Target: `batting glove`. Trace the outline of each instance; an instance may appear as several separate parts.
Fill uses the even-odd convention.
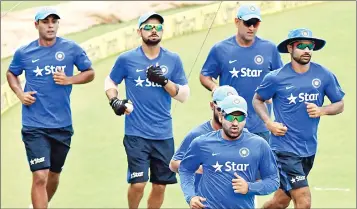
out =
[[[148,80],[152,82],[160,84],[161,86],[165,86],[168,82],[168,79],[164,76],[160,67],[159,66],[153,67],[155,66],[150,66],[147,70],[146,72]]]
[[[120,116],[124,114],[127,107],[124,105],[129,102],[128,101],[127,99],[121,100],[119,100],[119,99],[115,97],[116,98],[112,98],[109,103],[113,110],[114,110],[115,114]]]

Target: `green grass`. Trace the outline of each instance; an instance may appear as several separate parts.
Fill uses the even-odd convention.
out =
[[[65,2],[63,1],[22,1],[20,4],[20,1],[1,1],[1,12],[5,12],[10,10],[13,11],[17,11],[35,7],[47,6],[51,6]]]
[[[356,11],[354,2],[328,2],[323,4],[306,7],[264,17],[264,21],[261,25],[259,35],[278,43],[286,37],[289,30],[296,27],[306,27],[312,29],[315,35],[326,39],[327,43],[324,49],[313,54],[313,60],[331,69],[336,75],[343,89],[346,93],[344,113],[336,116],[327,116],[322,118],[319,128],[319,147],[314,166],[309,177],[312,194],[312,208],[356,208],[356,149],[355,135],[356,83],[356,52],[355,48],[356,30]],[[109,106],[103,90],[103,80],[111,69],[117,56],[113,56],[95,63],[96,78],[91,84],[75,86],[71,97],[75,134],[72,141],[72,147],[62,174],[59,189],[51,204],[52,207],[65,208],[127,208],[126,191],[126,171],[127,167],[125,151],[122,144],[124,118],[116,117]],[[27,165],[25,151],[20,133],[21,123],[21,106],[17,105],[2,115],[1,132],[1,183],[1,200],[3,208],[26,208],[30,202],[31,174]],[[191,90],[191,97],[187,103],[177,105],[173,112],[175,144],[178,145],[190,129],[211,117],[211,112],[209,107],[210,95],[199,83],[199,71],[212,45],[236,32],[234,25],[230,24],[212,29],[189,79]],[[203,31],[166,41],[162,44],[168,49],[180,53],[187,74],[190,70],[207,31]],[[187,208],[179,185],[172,185],[167,187],[163,208]],[[317,191],[313,187],[326,188],[350,188],[349,192],[339,191]],[[143,199],[140,206],[145,208],[150,186],[148,185]],[[259,197],[259,206],[270,197],[270,196]],[[288,56],[283,56],[284,62],[288,61]],[[332,19],[330,14],[339,14]],[[120,85],[120,94],[125,89]],[[338,29],[331,27],[338,25]]]
[[[75,41],[78,43],[82,43],[90,39],[101,35],[127,26],[131,24],[135,24],[137,23],[137,19],[133,20],[119,23],[107,24],[96,25],[86,30],[80,32],[68,34],[62,37],[67,38]],[[12,56],[2,59],[1,60],[1,70],[0,74],[1,78],[1,84],[5,83],[6,81],[6,72],[12,60]],[[168,15],[188,10],[199,7],[201,5],[193,5],[191,6],[186,6],[179,8],[175,9],[171,9],[161,12],[162,15]]]

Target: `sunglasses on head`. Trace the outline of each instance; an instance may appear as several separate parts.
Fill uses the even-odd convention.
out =
[[[310,43],[309,43],[293,42],[292,44],[298,43],[296,45],[296,46],[298,49],[303,50],[304,50],[307,46],[309,50],[313,50],[315,46],[315,43],[314,42]]]
[[[250,19],[246,21],[242,19],[239,20],[242,20],[244,25],[247,27],[249,27],[253,25],[254,28],[257,28],[259,26],[260,22],[260,20],[256,18],[251,18],[253,19]]]
[[[143,24],[145,25],[141,25],[140,28],[140,29],[144,29],[145,31],[149,31],[153,29],[154,28],[159,32],[163,30],[163,25],[161,24]]]
[[[245,119],[246,118],[245,115],[234,116],[234,115],[229,114],[225,114],[224,116],[225,120],[229,121],[230,122],[234,122],[232,121],[237,120],[239,122],[243,122]]]

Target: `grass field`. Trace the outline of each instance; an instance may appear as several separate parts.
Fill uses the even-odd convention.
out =
[[[313,60],[331,69],[336,75],[346,95],[345,100],[345,110],[343,114],[331,117],[326,116],[322,118],[319,129],[319,147],[313,170],[309,177],[309,181],[312,193],[312,208],[356,208],[356,136],[355,132],[356,122],[356,47],[356,17],[355,2],[327,2],[319,5],[310,6],[273,15],[265,16],[258,35],[277,43],[286,38],[288,31],[297,27],[306,27],[312,29],[314,35],[325,39],[327,43],[324,49],[313,54]],[[126,172],[127,166],[125,152],[122,143],[124,118],[116,117],[109,106],[103,90],[103,80],[110,70],[116,58],[114,56],[95,63],[96,77],[94,81],[87,85],[75,86],[71,97],[75,134],[72,141],[72,146],[61,179],[61,183],[57,193],[50,205],[55,208],[127,208],[126,191]],[[21,121],[21,106],[17,105],[2,115],[1,132],[1,208],[26,208],[30,202],[31,174],[27,166],[25,151],[20,135]],[[230,24],[212,29],[189,79],[191,90],[191,96],[188,102],[184,104],[179,104],[173,109],[175,145],[179,144],[186,133],[193,127],[210,118],[211,114],[209,107],[210,95],[199,83],[199,71],[212,45],[236,32],[234,25]],[[187,74],[189,73],[206,33],[204,31],[176,38],[162,43],[165,47],[180,54]],[[167,187],[163,208],[187,208],[179,185],[173,185]],[[146,201],[150,187],[149,185],[140,206],[146,208]],[[266,200],[269,196],[259,197],[259,207]],[[284,62],[288,61],[288,56],[283,55]],[[124,88],[120,85],[120,92],[124,93]]]
[[[11,10],[12,11],[17,11],[30,8],[44,6],[53,6],[57,4],[63,3],[65,1],[1,1],[1,11],[3,12]]]

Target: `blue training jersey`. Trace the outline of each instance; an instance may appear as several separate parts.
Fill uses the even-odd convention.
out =
[[[268,131],[261,119],[257,116],[252,105],[252,101],[256,88],[261,82],[265,75],[271,71],[280,68],[283,64],[279,53],[276,47],[272,42],[256,37],[254,43],[249,47],[242,47],[238,45],[235,35],[216,44],[212,47],[204,64],[201,73],[203,75],[212,77],[216,79],[219,77],[219,85],[229,85],[235,88],[239,94],[241,96],[247,101],[248,107],[248,115],[247,122],[245,127],[252,133],[264,132]],[[271,114],[271,104],[267,105],[269,112]]]
[[[244,129],[240,137],[236,140],[230,141],[222,138],[222,129],[198,137],[194,139],[180,164],[179,172],[181,183],[181,187],[188,204],[193,196],[200,196],[207,199],[202,203],[208,208],[254,208],[254,199],[255,195],[267,195],[277,190],[279,186],[279,180],[278,171],[274,155],[267,142],[262,138]],[[244,195],[235,193],[232,187],[232,179],[236,178],[234,175],[235,172],[247,181],[249,186],[248,193]],[[194,173],[202,163],[203,169],[203,174],[198,186],[198,192],[194,191]],[[256,177],[258,170],[261,176],[262,181],[256,181]]]
[[[161,68],[165,77],[177,84],[184,85],[188,83],[180,57],[175,53],[173,53],[164,48],[160,47],[160,52],[158,57],[152,60],[146,57],[141,46],[136,48],[123,53],[118,57],[114,65],[110,74],[110,77],[115,83],[120,84],[124,78],[125,80],[126,92],[126,98],[132,101],[134,108],[130,115],[125,115],[125,134],[128,135],[138,136],[146,139],[159,140],[165,140],[173,137],[172,128],[172,118],[170,113],[171,107],[171,97],[161,85],[149,81],[146,76],[146,71],[149,66],[154,65],[159,65]]]
[[[276,136],[272,134],[270,138],[270,145],[273,150],[289,152],[296,154],[302,157],[306,157],[314,155],[317,149],[317,131],[320,118],[310,118],[308,114],[305,102],[313,103],[320,107],[323,106],[325,94],[332,103],[337,102],[342,100],[345,94],[342,90],[334,74],[322,66],[311,61],[310,67],[307,72],[300,74],[295,72],[292,68],[291,63],[286,64],[284,67],[269,74],[265,77],[261,85],[257,88],[256,92],[264,99],[268,99],[273,98],[275,121],[282,123],[287,127],[287,131],[284,136]]]
[[[60,85],[56,84],[53,78],[53,74],[59,70],[63,70],[67,76],[73,76],[74,64],[79,71],[84,71],[90,68],[92,64],[85,52],[80,46],[73,41],[56,36],[56,43],[49,47],[39,46],[38,39],[16,50],[12,61],[9,67],[10,72],[17,76],[21,75],[25,70],[26,85],[25,83],[24,92],[33,91],[38,91],[33,96],[37,99],[31,106],[22,105],[22,125],[27,126],[46,128],[59,128],[68,126],[72,124],[72,120],[70,104],[70,96],[72,89],[72,85]]]
[[[182,160],[190,145],[193,140],[197,137],[204,134],[214,131],[213,127],[212,129],[211,121],[209,120],[202,124],[197,127],[196,127],[187,134],[179,147],[172,158],[172,160]],[[195,189],[197,189],[199,182],[201,178],[202,174],[197,174],[196,172],[195,179],[195,183],[194,181],[195,187]]]

